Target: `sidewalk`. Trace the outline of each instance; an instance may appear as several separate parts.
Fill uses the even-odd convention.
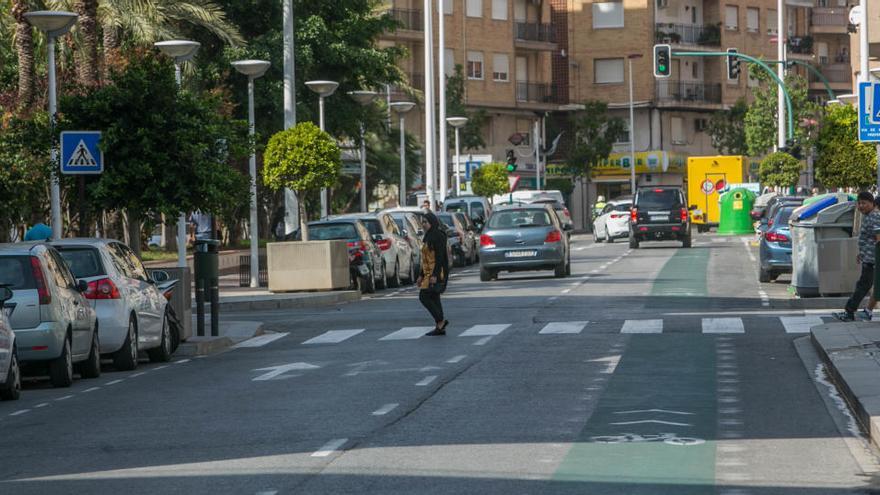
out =
[[[219,336],[215,337],[211,336],[210,321],[207,317],[205,332],[210,335],[204,336],[193,336],[180,344],[174,356],[201,356],[214,354],[246,340],[264,334],[262,328],[264,323],[256,321],[225,321],[221,318],[219,324]],[[195,316],[191,325],[196,328]]]
[[[362,296],[358,291],[350,290],[322,291],[318,292],[270,293],[267,288],[238,287],[238,285],[224,284],[221,276],[219,300],[219,311],[223,313],[316,307],[345,303],[359,300]],[[196,313],[194,289],[192,310],[194,315]],[[206,312],[210,311],[210,305],[206,303],[205,307]],[[234,279],[237,283],[237,275]]]
[[[880,322],[855,322],[851,323],[835,323],[816,326],[811,329],[811,339],[832,380],[850,407],[863,430],[868,434],[873,445],[880,448]]]

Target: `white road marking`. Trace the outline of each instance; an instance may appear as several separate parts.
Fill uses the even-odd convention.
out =
[[[648,319],[646,320],[626,320],[621,330],[621,333],[628,334],[658,334],[663,332],[663,319]]]
[[[73,397],[73,395],[68,395],[55,399],[55,401],[63,401],[69,399]]]
[[[41,403],[34,406],[35,409],[45,407],[49,405],[49,403],[45,402],[43,403]]]
[[[95,391],[100,390],[101,387],[94,387],[87,389],[82,392],[83,393],[89,393]]]
[[[476,325],[469,328],[463,333],[459,335],[460,337],[481,336],[493,336],[499,334],[511,326],[510,324],[487,324],[485,325]]]
[[[189,359],[184,359],[176,361],[172,364],[182,364],[192,361]]]
[[[276,490],[272,490],[268,491],[264,491],[256,492],[256,494],[254,495],[277,495],[278,491]]]
[[[318,450],[310,455],[313,457],[327,457],[335,452],[349,440],[346,438],[341,438],[332,440],[327,443]]]
[[[741,318],[702,318],[702,332],[706,334],[740,334],[745,333],[743,323]]]
[[[432,375],[424,378],[420,381],[416,383],[416,386],[426,386],[428,385],[437,379],[437,375]]]
[[[417,339],[423,336],[428,332],[434,329],[434,327],[427,326],[425,327],[404,327],[379,339],[380,341],[397,340],[404,340]]]
[[[562,294],[568,294],[572,289],[570,288],[568,288],[561,291]]]
[[[25,409],[17,411],[9,414],[9,416],[18,416],[24,414],[25,414],[31,411],[30,409]]]
[[[552,322],[547,324],[538,334],[580,334],[588,323],[587,321],[573,321],[571,322]]]
[[[492,338],[491,336],[487,336],[475,341],[473,345],[480,346],[482,346],[489,342]]]
[[[254,371],[267,371],[267,372],[252,379],[252,381],[266,381],[276,379],[284,378],[284,373],[295,370],[306,370],[317,369],[321,367],[312,364],[301,362],[269,367],[252,370]]]
[[[167,365],[162,365],[155,368],[153,369],[155,370],[159,370],[164,369],[170,367]]]
[[[650,419],[652,420],[643,420],[623,422],[614,422],[609,424],[614,425],[625,425],[648,424],[660,424],[674,426],[693,426],[692,424],[686,423],[682,423]]]
[[[547,299],[550,301],[554,301],[558,299],[558,296],[553,296]]]
[[[118,379],[106,383],[105,385],[108,386],[117,384],[122,382],[124,380],[122,379]]]
[[[137,377],[145,375],[148,372],[146,371],[142,372],[140,372],[130,375],[130,377]]]
[[[779,318],[785,329],[786,333],[792,334],[795,333],[809,333],[812,326],[822,325],[824,322],[819,316],[803,316],[801,317],[781,317]]]
[[[743,425],[743,421],[738,419],[723,419],[719,421],[719,425],[724,426],[741,426]]]
[[[316,344],[340,343],[365,331],[365,329],[353,329],[351,330],[334,330],[325,332],[325,333],[308,340],[302,343],[307,345]]]
[[[290,333],[269,333],[249,339],[232,346],[233,349],[240,348],[252,348],[261,347],[281,338],[286,337]]]
[[[446,361],[448,363],[453,364],[457,363],[461,361],[467,357],[466,355],[458,355]]]
[[[694,415],[695,413],[681,411],[658,409],[653,409],[640,410],[620,411],[613,413],[615,414],[639,414],[652,412],[657,413],[661,413],[683,415]]]
[[[383,406],[372,413],[372,415],[377,416],[381,416],[387,414],[399,406],[399,403],[390,403]]]

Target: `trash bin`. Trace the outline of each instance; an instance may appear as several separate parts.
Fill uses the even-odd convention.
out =
[[[717,234],[734,235],[749,234],[754,233],[753,221],[751,217],[751,212],[756,196],[752,191],[744,188],[735,188],[722,195],[719,200],[720,206],[720,219]]]
[[[799,297],[811,297],[844,294],[850,293],[859,275],[859,268],[856,259],[858,251],[857,237],[852,237],[857,231],[855,209],[855,203],[850,201],[840,202],[838,197],[831,196],[800,207],[793,212],[791,218],[792,256],[792,285]]]
[[[205,300],[210,300],[211,306],[211,336],[219,336],[219,306],[219,249],[220,241],[209,239],[196,240],[194,246],[194,272],[196,293],[197,329],[197,336],[205,336],[204,307]]]
[[[192,281],[190,271],[188,267],[163,267],[151,271],[151,277],[153,272],[158,271],[166,272],[170,279],[177,279],[178,283],[174,288],[171,296],[170,303],[182,326],[180,337],[180,341],[185,341],[193,335],[192,326]]]

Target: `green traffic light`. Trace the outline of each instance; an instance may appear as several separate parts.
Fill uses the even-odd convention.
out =
[[[661,72],[665,72],[666,70],[666,66],[661,64],[658,67]]]

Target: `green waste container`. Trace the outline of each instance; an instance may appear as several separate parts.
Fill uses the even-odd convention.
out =
[[[754,233],[753,221],[750,215],[756,196],[752,191],[744,188],[735,188],[722,195],[719,200],[720,206],[720,217],[719,226],[717,230],[718,234],[733,235],[747,234]]]

